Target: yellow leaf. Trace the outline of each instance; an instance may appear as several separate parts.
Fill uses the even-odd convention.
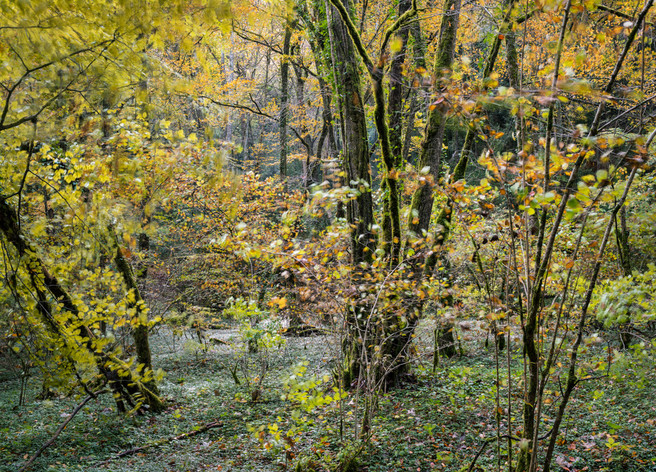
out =
[[[278,305],[278,309],[284,309],[287,305],[287,303],[286,298],[273,297],[269,303],[269,307],[270,306]]]
[[[403,47],[403,41],[401,37],[397,36],[395,36],[390,43],[390,50],[394,55],[394,53],[398,53]]]

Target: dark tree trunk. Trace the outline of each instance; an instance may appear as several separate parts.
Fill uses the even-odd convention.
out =
[[[348,201],[346,207],[347,219],[353,227],[351,234],[352,262],[354,269],[353,279],[355,284],[364,277],[364,271],[359,264],[371,262],[376,243],[372,230],[373,221],[373,205],[369,164],[369,152],[365,114],[360,83],[361,70],[357,61],[357,55],[347,29],[338,12],[334,7],[327,5],[330,14],[329,27],[333,66],[336,73],[334,80],[342,115],[342,165],[346,174],[346,183],[355,187],[358,192],[357,197]],[[344,386],[348,387],[359,377],[362,345],[358,340],[368,313],[367,306],[363,306],[356,300],[349,309],[347,325],[343,346],[343,363],[340,374]],[[348,2],[346,8],[350,8]]]
[[[357,266],[361,262],[370,262],[376,246],[375,237],[372,232],[373,218],[373,204],[371,190],[371,181],[369,165],[369,149],[365,114],[360,83],[361,69],[358,64],[356,52],[346,27],[337,10],[330,6],[331,45],[334,57],[334,67],[336,71],[335,86],[339,96],[343,119],[342,154],[342,162],[346,175],[346,183],[356,182],[355,187],[359,195],[347,203],[347,219],[354,227],[351,238],[353,251],[353,264]],[[346,8],[351,8],[347,2]]]
[[[280,146],[279,161],[279,174],[281,179],[285,180],[288,174],[287,168],[288,150],[288,143],[287,132],[289,108],[289,59],[292,30],[292,24],[291,13],[288,12],[285,24],[285,30],[283,42],[283,55],[281,59],[281,83],[280,106],[279,135],[280,134],[279,142]]]
[[[139,289],[131,266],[129,262],[125,257],[119,244],[116,235],[114,234],[115,253],[114,257],[114,261],[118,270],[122,277],[128,292],[132,292],[132,297],[134,301],[130,303],[130,308],[135,310],[135,326],[133,326],[132,332],[138,364],[141,366],[141,373],[145,376],[144,385],[155,395],[159,394],[157,386],[152,376],[154,372],[152,364],[152,357],[149,343],[148,324],[148,311]],[[108,229],[113,233],[113,227]],[[141,234],[147,237],[145,233]]]

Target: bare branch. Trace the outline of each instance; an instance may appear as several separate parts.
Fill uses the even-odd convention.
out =
[[[0,131],[2,131],[16,127],[26,122],[35,121],[38,117],[46,108],[63,94],[73,82],[95,62],[99,56],[96,57],[83,69],[63,88],[58,93],[52,97],[36,112],[8,124],[5,124],[12,96],[16,90],[23,82],[27,78],[33,73],[51,66],[58,62],[73,58],[75,56],[88,52],[94,51],[99,47],[103,48],[100,55],[118,38],[114,38],[103,41],[95,45],[75,51],[56,60],[50,61],[34,67],[28,68],[22,76],[8,89],[2,113],[0,116]]]
[[[52,445],[69,423],[90,400],[95,398],[99,395],[108,391],[104,389],[93,393],[88,396],[79,404],[76,407],[68,417],[59,427],[51,438],[20,468],[18,472],[23,472],[29,469],[33,463],[48,447]]]

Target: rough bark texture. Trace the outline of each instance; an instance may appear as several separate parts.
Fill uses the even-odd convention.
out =
[[[374,112],[374,120],[379,136],[381,155],[385,170],[382,185],[384,194],[383,217],[382,221],[383,235],[381,247],[389,257],[390,265],[395,266],[399,258],[401,243],[399,203],[399,171],[396,166],[396,162],[391,150],[387,117],[387,111],[384,86],[383,82],[384,72],[382,68],[384,51],[391,36],[411,18],[416,12],[416,6],[399,17],[385,32],[381,48],[381,56],[377,66],[375,65],[366,49],[349,13],[349,9],[339,0],[329,0],[338,12],[357,53],[367,69],[372,86],[375,103]]]
[[[330,23],[334,66],[336,72],[335,85],[340,98],[343,119],[342,154],[343,167],[346,172],[346,184],[358,191],[358,196],[347,203],[347,219],[354,227],[352,233],[353,265],[371,261],[376,244],[371,228],[373,224],[373,204],[371,192],[371,180],[369,166],[369,148],[368,144],[365,112],[363,106],[360,78],[361,70],[357,61],[357,55],[351,39],[338,11],[331,7]],[[346,8],[351,8],[347,2]]]

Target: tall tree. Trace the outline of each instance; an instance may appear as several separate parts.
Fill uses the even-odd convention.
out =
[[[280,116],[279,120],[280,136],[280,152],[279,169],[280,177],[284,180],[287,176],[288,145],[287,138],[287,126],[289,111],[289,57],[291,50],[291,40],[293,29],[293,12],[290,4],[287,3],[284,26],[284,33],[280,72],[281,83],[280,104]]]
[[[137,125],[136,114],[147,118],[150,105],[144,85],[156,62],[151,55],[154,43],[163,46],[188,26],[191,13],[182,2],[163,8],[144,2],[103,4],[75,1],[0,2],[2,19],[0,59],[3,63],[0,81],[3,90],[0,117],[0,144],[4,158],[0,175],[0,239],[3,244],[2,261],[11,278],[19,281],[10,291],[14,306],[21,306],[21,324],[34,325],[43,336],[38,339],[60,361],[50,374],[89,392],[95,382],[109,383],[121,411],[144,405],[158,412],[164,407],[157,394],[148,341],[148,320],[134,280],[125,279],[128,289],[122,294],[125,299],[110,303],[113,294],[103,283],[116,275],[107,268],[104,222],[115,216],[111,207],[96,204],[108,195],[126,160],[112,117],[130,109],[129,116],[122,116],[123,126],[139,128],[140,137],[155,127]],[[139,366],[135,367],[114,341],[102,331],[104,321],[132,326]],[[203,15],[210,23],[227,14],[222,8],[206,4]],[[44,219],[38,208],[45,191],[48,208]],[[119,252],[116,265],[129,270],[129,263]],[[29,142],[29,151],[21,150],[21,142]],[[76,289],[87,286],[88,292],[79,294]],[[92,274],[84,280],[80,273]],[[129,156],[134,165],[137,156]]]

